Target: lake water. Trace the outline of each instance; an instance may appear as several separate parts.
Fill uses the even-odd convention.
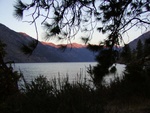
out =
[[[82,76],[82,78],[91,78],[88,75],[87,71],[87,67],[89,67],[89,65],[94,66],[98,63],[94,62],[69,62],[65,63],[67,62],[63,62],[59,63],[17,63],[14,65],[14,69],[17,71],[21,71],[28,82],[29,81],[30,81],[37,77],[37,76],[42,75],[46,76],[48,79],[55,78],[65,78],[67,75],[71,81],[74,80],[76,80],[81,74]],[[117,70],[118,75],[116,76],[120,76],[120,75],[124,69],[125,66],[120,64],[116,64],[118,65],[116,66],[118,71]],[[113,79],[111,78],[115,78],[111,75],[109,75],[104,78],[107,80],[107,81]]]

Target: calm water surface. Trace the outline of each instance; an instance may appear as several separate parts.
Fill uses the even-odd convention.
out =
[[[97,64],[96,62],[84,62],[80,63],[82,62],[74,63],[74,62],[72,63],[16,63],[14,67],[15,70],[20,71],[23,73],[24,77],[28,79],[29,80],[30,80],[40,75],[43,75],[47,77],[48,78],[61,77],[65,77],[67,76],[72,79],[74,78],[78,75],[83,74],[81,75],[86,76],[87,74],[87,66],[88,68],[90,64],[91,65],[93,66]]]
[[[18,71],[21,71],[26,79],[29,81],[40,75],[43,75],[47,77],[48,79],[53,78],[62,77],[60,78],[68,76],[70,80],[71,78],[72,80],[77,78],[77,75],[82,75],[84,77],[89,77],[87,71],[87,67],[89,67],[89,65],[94,66],[98,63],[94,62],[72,62],[66,63],[67,62],[63,63],[17,63],[14,65],[14,69]],[[118,75],[120,75],[120,74],[124,69],[124,65],[118,64],[117,63]],[[110,79],[113,77],[109,75],[110,76],[105,77],[106,79]]]

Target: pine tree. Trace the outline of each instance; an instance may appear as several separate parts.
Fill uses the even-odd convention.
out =
[[[46,39],[53,37],[57,37],[60,39],[66,39],[70,40],[70,38],[74,38],[75,35],[80,31],[88,32],[89,35],[87,36],[85,41],[88,42],[87,40],[91,38],[92,38],[92,36],[93,30],[97,29],[98,31],[103,33],[107,33],[109,35],[106,38],[105,42],[107,46],[112,48],[116,43],[117,45],[121,39],[122,41],[122,34],[126,33],[129,30],[133,27],[143,26],[147,28],[149,27],[150,23],[150,18],[148,18],[150,13],[150,5],[149,7],[150,2],[149,0],[145,0],[141,1],[137,0],[86,0],[58,0],[44,0],[32,0],[32,2],[28,3],[23,3],[27,1],[23,0],[18,0],[14,6],[15,10],[14,15],[17,19],[22,20],[24,15],[26,14],[26,10],[32,10],[33,13],[31,15],[32,20],[27,21],[32,24],[32,23],[36,23],[36,19],[40,18],[44,20],[40,22],[45,25],[46,31]]]
[[[139,59],[143,57],[143,44],[140,39],[139,39],[137,43],[136,51],[137,53],[136,58]]]
[[[88,33],[88,36],[83,38],[86,43],[92,38],[93,31],[96,29],[100,32],[104,34],[107,33],[108,35],[104,41],[103,46],[104,49],[108,49],[104,52],[103,56],[105,56],[109,59],[104,61],[102,56],[98,56],[99,65],[106,69],[103,70],[108,70],[108,68],[112,66],[113,63],[115,63],[114,56],[113,48],[115,45],[119,45],[120,40],[123,40],[122,35],[132,28],[141,25],[145,27],[145,28],[149,27],[150,23],[150,18],[148,18],[150,14],[150,5],[149,7],[150,2],[149,0],[145,0],[141,1],[137,0],[58,0],[44,0],[32,0],[32,2],[28,4],[24,3],[20,0],[18,0],[16,4],[14,6],[15,10],[14,15],[17,19],[22,20],[26,10],[32,10],[33,13],[31,14],[32,20],[31,19],[31,24],[36,22],[38,18],[42,18],[44,20],[40,23],[45,25],[46,31],[46,39],[48,39],[52,37],[56,37],[60,39],[67,39],[70,43],[70,39],[75,37],[75,36],[79,31]],[[32,53],[33,47],[28,48],[24,50],[29,50],[30,53]],[[131,57],[130,52],[127,54],[129,54],[128,59]],[[102,62],[106,61],[106,64]],[[35,27],[37,27],[36,25],[35,23]],[[37,45],[37,43],[34,44]],[[102,46],[102,44],[99,45]],[[38,33],[37,36],[38,38]],[[106,65],[101,65],[104,64]]]
[[[122,52],[121,51],[121,56],[123,59],[123,61],[127,63],[131,61],[132,57],[132,52],[130,46],[128,44],[124,46]]]
[[[145,57],[149,55],[150,55],[150,38],[145,40],[144,49],[144,55]]]
[[[0,101],[3,101],[4,100],[11,95],[12,95],[18,92],[19,91],[18,86],[19,77],[20,79],[21,75],[16,72],[18,71],[14,71],[11,65],[10,66],[6,64],[10,63],[9,64],[12,62],[6,62],[5,63],[4,58],[6,54],[5,49],[6,44],[4,44],[1,40],[0,43]]]

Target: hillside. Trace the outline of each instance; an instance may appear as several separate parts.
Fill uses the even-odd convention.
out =
[[[25,62],[90,62],[95,61],[95,56],[93,52],[89,51],[86,47],[79,44],[74,43],[71,45],[67,45],[67,48],[64,50],[66,51],[61,51],[60,46],[61,45],[56,45],[52,43],[43,42],[39,42],[37,47],[34,51],[32,55],[29,56],[24,54],[21,50],[20,48],[24,45],[26,45],[34,40],[33,38],[22,32],[19,33],[12,30],[2,24],[0,24],[0,40],[1,40],[7,45],[6,50],[7,54],[5,58],[5,61],[9,61],[20,62],[20,63]]]
[[[134,40],[129,43],[129,45],[131,49],[135,49],[137,45],[138,40],[142,40],[140,41],[144,44],[146,39],[150,38],[150,31],[149,31],[145,33],[140,36]]]

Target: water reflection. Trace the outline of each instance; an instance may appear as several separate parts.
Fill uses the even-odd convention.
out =
[[[37,77],[37,76],[42,75],[46,76],[48,79],[57,78],[65,78],[66,76],[68,77],[70,81],[79,80],[86,79],[84,78],[90,79],[90,76],[88,76],[87,69],[88,66],[89,68],[89,65],[94,66],[98,63],[94,62],[82,62],[74,63],[76,62],[72,62],[68,63],[17,63],[14,65],[14,69],[23,73],[24,76],[27,81],[30,81]],[[124,70],[125,66],[126,65],[118,64],[116,65],[117,69],[117,73],[115,75],[111,74],[107,75],[109,76],[104,77],[105,82],[109,83],[111,81],[117,76],[122,76],[122,71]]]

